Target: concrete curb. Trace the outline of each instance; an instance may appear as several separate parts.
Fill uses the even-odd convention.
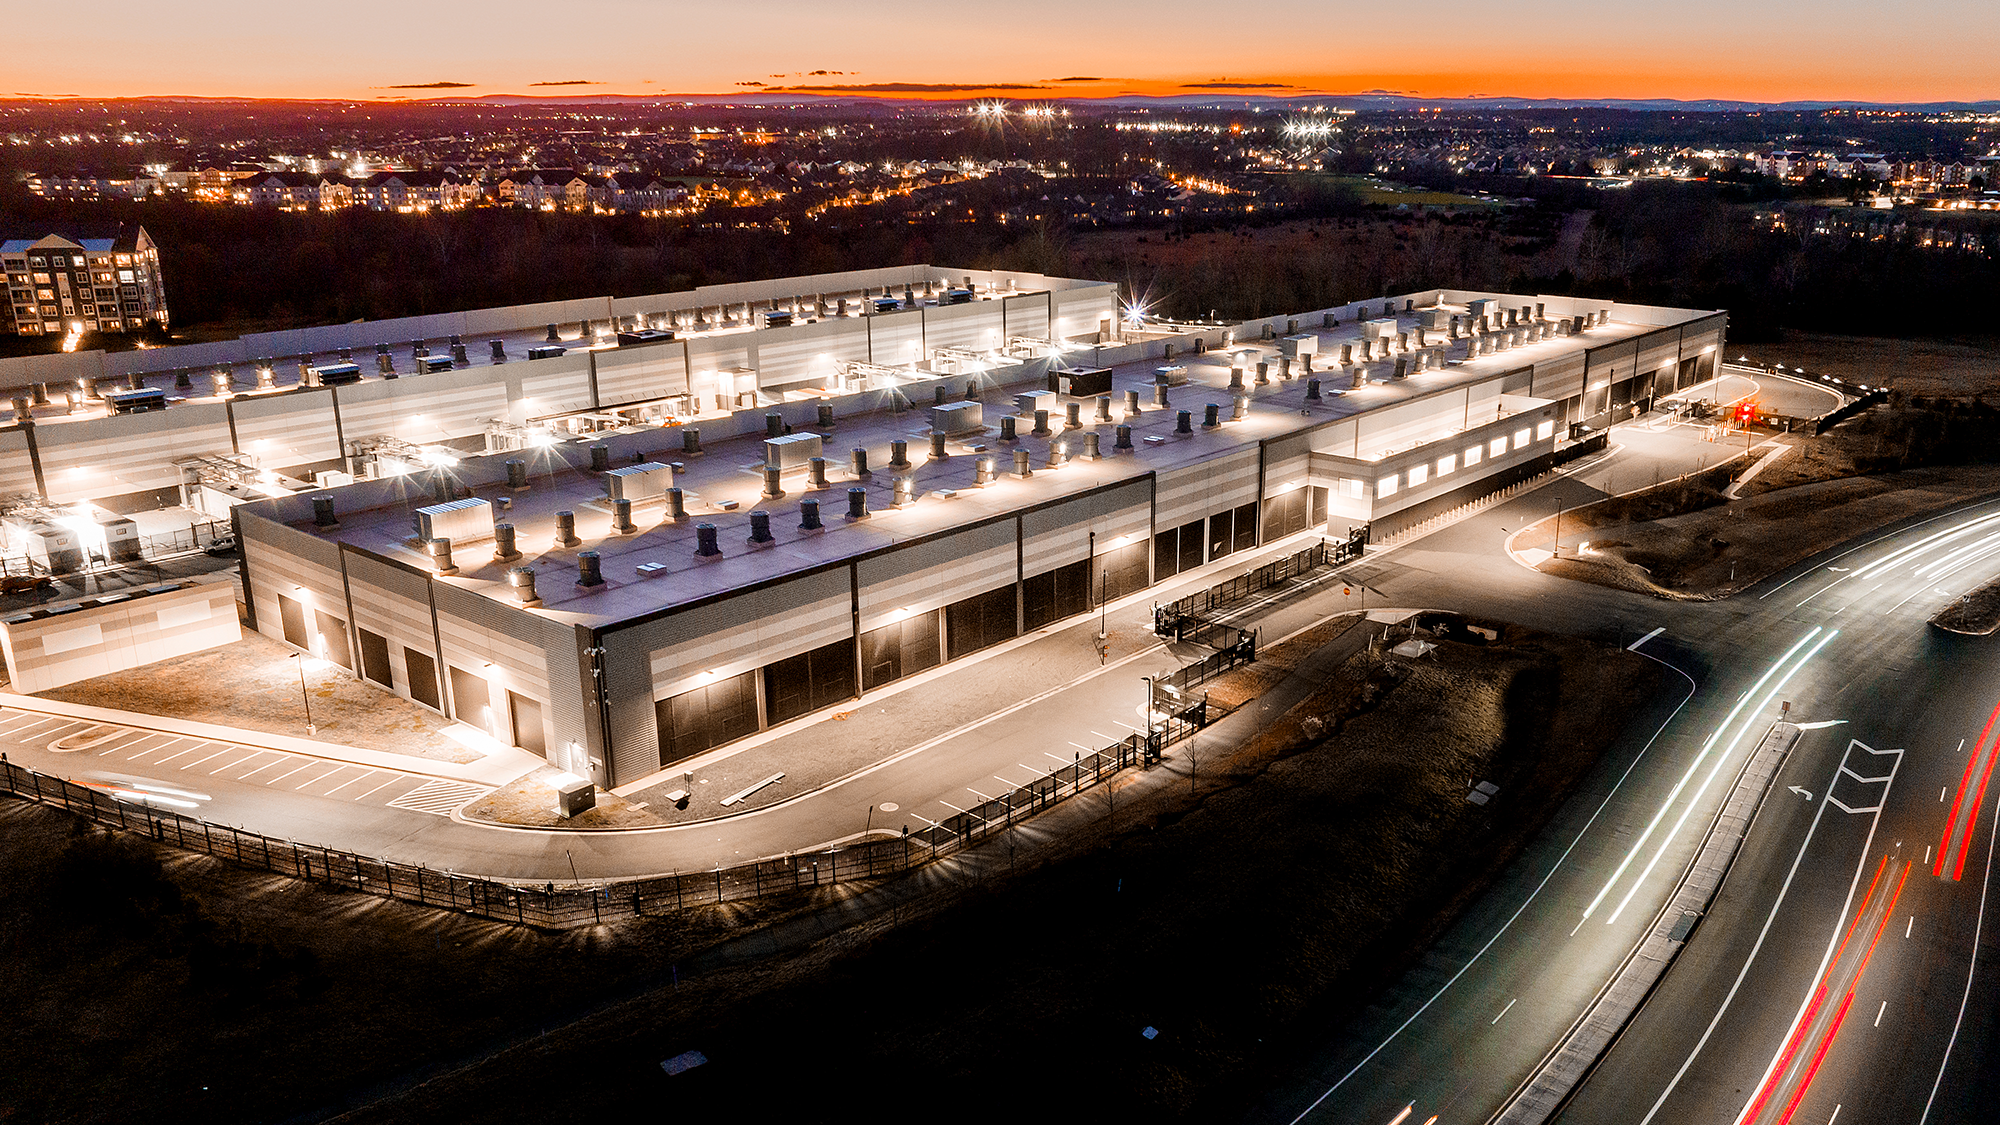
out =
[[[1652,995],[1722,885],[1755,816],[1783,761],[1800,738],[1800,727],[1783,721],[1775,724],[1745,762],[1728,797],[1668,901],[1612,977],[1529,1076],[1488,1120],[1488,1125],[1539,1125],[1555,1116]]]

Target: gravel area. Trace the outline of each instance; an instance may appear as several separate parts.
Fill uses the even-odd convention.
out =
[[[225,646],[79,682],[38,694],[43,698],[298,737],[308,737],[298,667],[291,649],[258,634],[246,632],[240,641]],[[394,694],[361,681],[334,667],[305,673],[316,732],[309,737],[325,742],[463,764],[480,760],[480,755],[441,733],[454,722]]]

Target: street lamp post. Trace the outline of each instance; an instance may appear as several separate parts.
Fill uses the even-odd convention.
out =
[[[309,737],[316,735],[316,727],[312,718],[310,707],[310,698],[307,686],[303,661],[303,654],[294,652],[294,657],[298,662],[299,679]]]

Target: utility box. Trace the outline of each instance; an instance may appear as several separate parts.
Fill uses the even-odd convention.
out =
[[[1173,387],[1186,385],[1188,381],[1187,369],[1180,365],[1156,367],[1154,374],[1156,385]]]
[[[449,539],[455,545],[493,538],[493,519],[490,502],[479,497],[417,508],[414,514],[415,536],[421,543],[440,538]]]
[[[934,434],[956,435],[983,431],[983,403],[964,401],[932,407],[930,413],[931,427]]]
[[[1058,393],[1074,397],[1093,397],[1112,393],[1112,370],[1108,368],[1094,368],[1052,373]]]
[[[1054,391],[1038,390],[1016,394],[1014,400],[1016,415],[1031,416],[1038,410],[1048,410],[1052,414],[1056,413],[1060,406],[1058,398]]]
[[[568,349],[559,345],[539,345],[528,348],[527,355],[530,360],[535,360],[562,357]]]
[[[1427,330],[1444,331],[1449,329],[1455,311],[1449,307],[1440,305],[1423,308],[1419,312],[1421,325]]]
[[[822,456],[822,437],[819,433],[802,432],[765,440],[766,467],[785,471],[805,468],[812,458]]]
[[[143,553],[142,541],[136,522],[128,518],[116,516],[99,517],[98,523],[105,541],[106,556],[110,562],[125,563],[142,561]]]
[[[673,483],[673,474],[669,465],[647,462],[641,464],[609,470],[605,475],[608,497],[612,501],[623,499],[636,503],[660,499]]]
[[[1286,337],[1279,341],[1280,354],[1290,357],[1312,356],[1317,354],[1318,338],[1316,334],[1301,334]]]
[[[586,779],[572,777],[557,786],[558,814],[566,820],[589,810],[595,806],[595,787],[592,782]]]

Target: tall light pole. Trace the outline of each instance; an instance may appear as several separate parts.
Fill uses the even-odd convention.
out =
[[[298,668],[302,699],[309,736],[316,736],[316,727],[312,718],[310,707],[310,697],[307,688],[303,658],[304,654],[295,652],[293,656],[298,662]]]

